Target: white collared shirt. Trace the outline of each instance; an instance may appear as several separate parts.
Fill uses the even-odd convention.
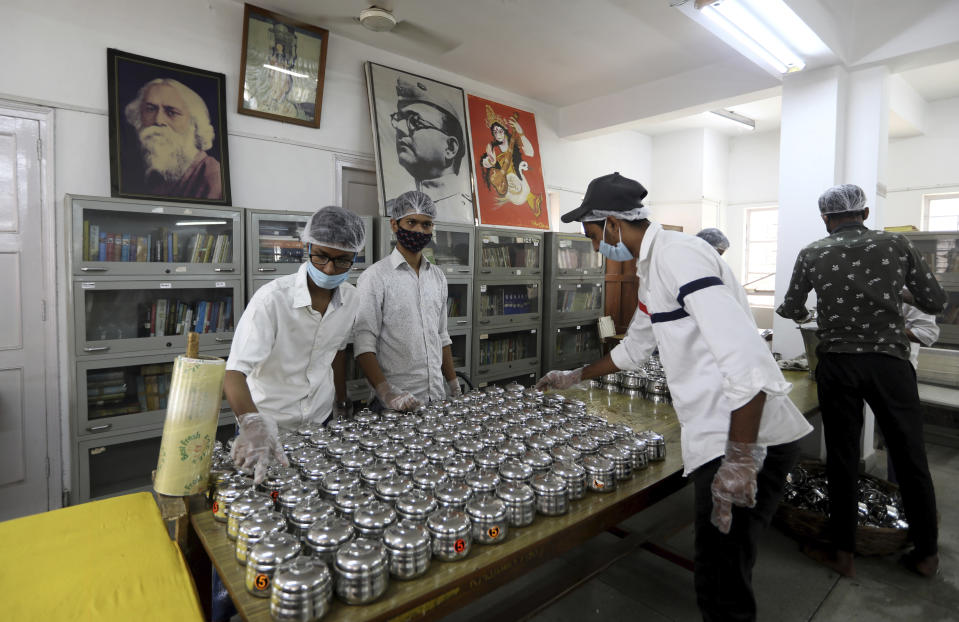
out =
[[[940,330],[936,322],[936,316],[926,313],[911,305],[903,302],[902,311],[905,329],[910,330],[921,343],[910,342],[910,361],[914,368],[918,368],[918,357],[920,345],[929,347],[939,338]]]
[[[743,406],[762,390],[766,396],[757,442],[767,446],[792,442],[813,429],[787,395],[791,388],[759,335],[743,289],[728,266],[708,243],[697,237],[666,230],[656,223],[651,223],[645,233],[636,266],[639,279],[639,304],[623,342],[611,351],[612,361],[622,370],[638,370],[657,346],[682,431],[681,441],[685,476],[714,458],[724,455],[732,411]]]
[[[421,402],[442,401],[446,394],[446,384],[441,371],[443,347],[452,343],[447,331],[447,281],[443,272],[423,257],[418,275],[395,247],[390,255],[378,261],[360,275],[357,286],[362,300],[356,322],[354,352],[356,356],[369,352],[374,353],[387,381],[396,388],[410,392]]]
[[[335,394],[331,364],[337,351],[345,349],[350,341],[359,305],[359,294],[351,284],[343,283],[335,290],[325,314],[313,309],[307,282],[307,264],[303,263],[297,273],[275,279],[256,292],[243,313],[236,328],[226,368],[244,373],[253,399],[259,412],[273,417],[281,429],[293,430],[307,422],[323,422],[329,415],[335,400]]]

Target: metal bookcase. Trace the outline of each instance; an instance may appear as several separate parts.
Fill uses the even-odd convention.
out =
[[[525,386],[530,387],[534,386],[539,378],[538,373],[526,373],[517,375],[505,375],[500,377],[486,378],[478,383],[473,383],[476,388],[482,389],[490,385],[495,385],[504,386],[512,382],[516,382]]]
[[[248,300],[261,287],[277,277],[295,273],[306,258],[305,249],[300,236],[312,212],[283,212],[271,210],[246,210],[246,279]],[[357,254],[348,281],[355,285],[360,273],[374,262],[375,236],[372,216],[360,216],[366,230],[366,242],[363,250]]]
[[[942,349],[956,349],[959,345],[959,233],[954,232],[908,232],[903,234],[908,238],[920,253],[947,294],[948,298],[947,307],[935,318],[940,330],[939,338],[932,347]],[[927,354],[922,364],[934,360],[941,364],[945,359],[930,358]],[[949,366],[955,368],[955,362]]]
[[[235,326],[244,306],[244,220],[241,208],[213,208],[180,204],[67,195],[65,199],[68,258],[68,387],[72,398],[69,419],[73,503],[148,487],[150,472],[155,469],[174,357],[185,352],[187,331],[198,330],[203,355],[227,357]],[[225,402],[220,416],[221,430],[232,429],[233,416]]]
[[[423,252],[431,262],[441,268],[448,277],[462,277],[471,278],[473,274],[474,255],[473,248],[475,229],[472,225],[448,223],[434,221],[433,239]],[[391,253],[396,243],[395,235],[392,230],[389,218],[381,217],[377,228],[377,259],[381,259]]]
[[[540,322],[532,322],[522,326],[510,326],[494,328],[484,328],[474,327],[472,339],[472,353],[471,380],[476,384],[495,379],[531,373],[536,374],[540,369],[540,359],[542,330]]]
[[[545,297],[544,304],[543,373],[552,369],[568,369],[599,358],[601,354],[601,344],[598,334],[598,319],[605,314],[605,259],[593,249],[592,240],[580,234],[548,232],[546,236]]]
[[[519,229],[508,229],[488,227],[477,227],[476,232],[476,269],[474,273],[477,279],[542,277],[544,260],[543,246],[544,232]]]

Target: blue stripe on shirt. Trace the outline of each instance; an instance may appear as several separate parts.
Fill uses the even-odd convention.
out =
[[[679,288],[679,295],[677,298],[680,308],[667,312],[651,313],[650,318],[652,323],[658,323],[677,320],[690,316],[684,308],[684,301],[685,297],[695,292],[708,287],[719,285],[723,285],[722,279],[712,276],[694,280],[684,285]]]

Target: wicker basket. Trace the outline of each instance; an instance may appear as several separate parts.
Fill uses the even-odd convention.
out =
[[[823,513],[794,507],[785,502],[781,502],[772,521],[784,532],[800,542],[829,545],[826,535],[827,518]],[[903,550],[909,545],[908,530],[904,529],[857,525],[855,537],[856,553],[866,556],[878,556],[891,554]],[[885,480],[868,475],[859,476],[869,480],[888,493],[898,491],[898,486]],[[826,468],[820,463],[803,463],[803,467],[810,473],[821,473]]]

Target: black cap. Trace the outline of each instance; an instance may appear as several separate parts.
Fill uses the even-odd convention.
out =
[[[560,220],[567,223],[580,220],[591,211],[596,210],[625,212],[642,206],[642,200],[647,196],[648,192],[643,185],[634,180],[622,176],[617,172],[593,179],[588,186],[583,201],[579,207],[563,215]]]

